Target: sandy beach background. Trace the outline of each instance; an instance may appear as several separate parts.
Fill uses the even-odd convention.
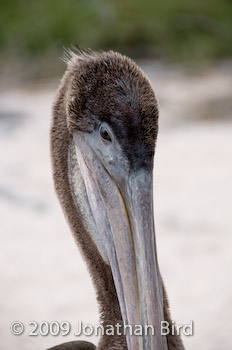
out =
[[[160,268],[168,292],[173,320],[180,324],[194,322],[194,335],[183,339],[186,349],[231,350],[232,288],[231,272],[232,264],[232,185],[232,94],[231,63],[225,63],[203,70],[191,72],[143,61],[141,65],[150,78],[160,104],[160,127],[156,155],[154,175],[154,191],[156,230]],[[98,323],[98,314],[94,291],[88,273],[66,223],[54,192],[51,174],[49,147],[49,130],[51,106],[59,80],[42,82],[31,86],[7,89],[0,87],[0,156],[1,160],[0,183],[0,230],[1,238],[0,273],[1,277],[0,324],[0,350],[42,350],[59,343],[75,339],[72,333],[79,321],[93,325]],[[72,326],[70,336],[29,336],[29,321],[69,321]],[[24,334],[16,336],[10,333],[10,326],[13,321],[22,321],[25,326]],[[96,337],[77,338],[97,343]]]

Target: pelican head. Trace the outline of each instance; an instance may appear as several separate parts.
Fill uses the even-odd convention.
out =
[[[155,95],[147,78],[134,62],[126,57],[114,52],[104,53],[70,54],[68,58],[68,67],[60,86],[53,109],[53,118],[51,136],[51,142],[55,187],[69,223],[88,265],[96,287],[103,323],[123,320],[126,325],[153,325],[156,335],[131,336],[127,334],[124,343],[116,349],[143,350],[167,350],[167,338],[160,335],[160,324],[164,319],[163,288],[157,260],[153,208],[153,163],[158,121],[158,108]]]

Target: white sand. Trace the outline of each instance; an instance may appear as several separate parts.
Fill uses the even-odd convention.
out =
[[[194,319],[194,336],[183,337],[187,349],[225,350],[231,348],[232,290],[231,272],[232,264],[232,185],[232,137],[231,102],[232,84],[230,68],[215,69],[202,75],[192,76],[161,67],[157,67],[148,63],[145,68],[149,75],[160,102],[160,128],[155,165],[155,212],[158,252],[161,271],[168,291],[173,319],[178,323],[187,323]],[[1,283],[0,320],[0,350],[43,350],[50,346],[74,339],[72,335],[79,321],[91,324],[98,323],[97,307],[91,281],[64,219],[53,190],[49,154],[49,135],[50,109],[55,91],[42,86],[42,90],[0,92],[0,153],[1,157],[0,192],[1,253],[0,258]],[[69,321],[73,328],[69,336],[29,336],[29,321],[45,321]],[[10,324],[16,320],[24,323],[26,330],[18,337],[10,333]],[[85,339],[96,343],[97,339],[92,337]]]

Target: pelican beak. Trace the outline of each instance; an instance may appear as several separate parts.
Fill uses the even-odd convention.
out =
[[[123,317],[129,325],[141,325],[143,334],[141,337],[133,335],[127,337],[128,349],[156,350],[167,349],[166,338],[160,335],[160,323],[164,320],[163,311],[163,297],[162,282],[158,266],[155,237],[153,209],[153,185],[152,172],[141,168],[138,172],[130,174],[127,180],[122,182],[119,186],[121,194],[121,200],[124,206],[124,210],[128,223],[128,234],[125,236],[125,230],[118,230],[114,239],[117,255],[120,274],[115,276],[115,284],[118,285],[121,281],[123,292],[123,296],[119,296],[120,305]],[[153,335],[145,330],[149,329],[145,326],[152,326],[154,331]]]
[[[106,253],[108,258],[107,262],[111,268],[124,324],[132,326],[133,333],[125,331],[126,337],[129,350],[167,350],[167,344],[166,337],[161,335],[160,328],[161,323],[164,319],[163,310],[163,295],[162,284],[157,259],[153,210],[153,183],[152,170],[142,168],[136,171],[131,171],[122,154],[120,156],[120,161],[110,167],[107,166],[104,160],[89,141],[89,136],[84,137],[77,134],[74,140],[77,158],[82,171],[88,197],[91,204],[93,198],[97,199],[99,213],[95,217],[96,225],[99,216],[103,217],[101,225],[97,231],[105,245]],[[142,332],[133,332],[139,329]]]

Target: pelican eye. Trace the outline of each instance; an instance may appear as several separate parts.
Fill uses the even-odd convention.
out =
[[[101,126],[100,130],[100,134],[103,139],[108,141],[111,142],[112,140],[110,135],[106,128],[103,126]]]

